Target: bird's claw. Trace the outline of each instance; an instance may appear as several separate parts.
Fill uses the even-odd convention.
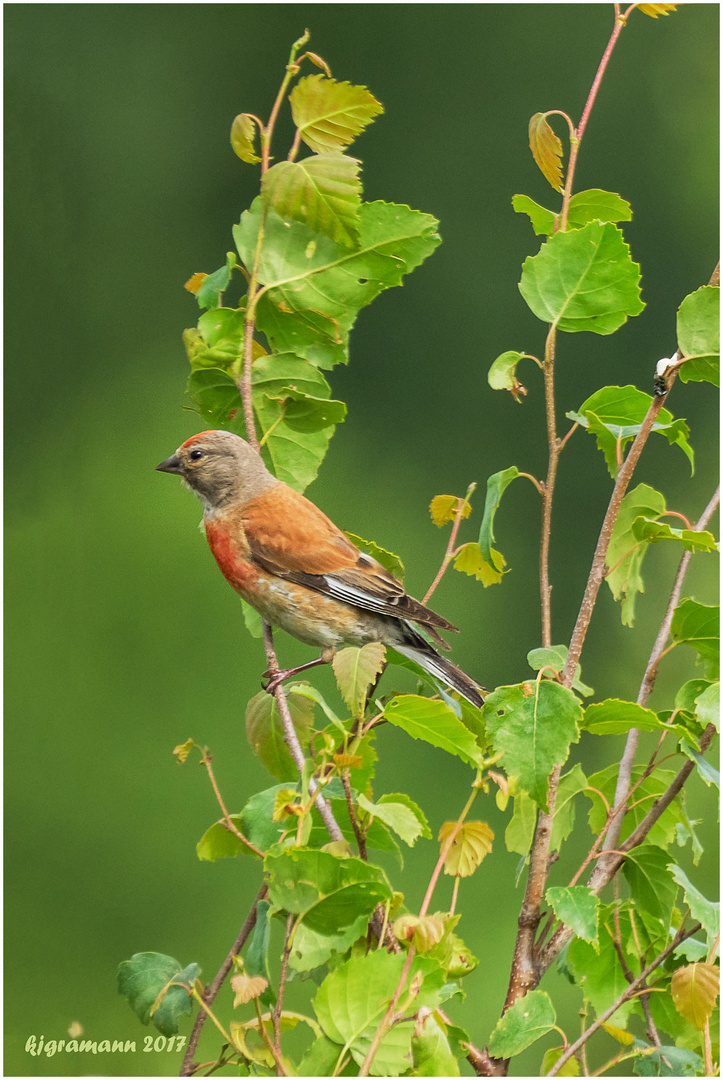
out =
[[[274,672],[268,670],[263,674],[262,681],[262,687],[267,693],[271,695],[275,694],[276,690],[289,676],[292,673],[287,669]]]

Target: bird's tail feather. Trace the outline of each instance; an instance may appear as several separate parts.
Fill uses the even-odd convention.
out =
[[[394,648],[400,653],[418,665],[433,677],[439,680],[448,687],[456,691],[469,702],[477,708],[481,708],[484,702],[484,697],[480,687],[463,671],[444,657],[438,655],[432,647],[415,632],[415,637],[419,637],[419,643],[409,644],[395,644]]]

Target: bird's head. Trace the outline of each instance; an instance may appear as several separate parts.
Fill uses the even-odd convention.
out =
[[[193,436],[184,442],[173,455],[156,466],[156,470],[180,475],[189,487],[202,501],[207,512],[250,499],[278,483],[265,466],[259,454],[244,440],[231,432],[220,430],[209,430]]]

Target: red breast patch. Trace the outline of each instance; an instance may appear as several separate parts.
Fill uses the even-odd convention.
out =
[[[210,522],[205,525],[207,538],[212,552],[225,578],[240,594],[252,593],[258,577],[258,571],[254,564],[240,552],[233,540],[227,528],[216,526]]]

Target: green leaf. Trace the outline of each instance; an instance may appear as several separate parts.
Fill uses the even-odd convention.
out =
[[[240,597],[244,622],[248,631],[252,638],[261,639],[263,635],[263,625],[261,615],[242,598]]]
[[[677,320],[678,348],[686,359],[679,369],[679,375],[682,381],[706,381],[720,386],[720,288],[711,286],[703,286],[685,298],[678,309]]]
[[[568,649],[566,645],[542,647],[531,650],[527,655],[527,662],[533,670],[539,671],[545,668],[551,668],[558,676],[562,673],[567,661]],[[594,689],[581,682],[581,665],[577,664],[575,672],[575,676],[572,683],[572,689],[582,696],[590,696],[594,693]]]
[[[501,354],[495,359],[488,372],[488,382],[491,388],[509,390],[517,402],[521,404],[521,397],[527,394],[526,388],[520,384],[516,376],[516,368],[519,363],[527,355],[516,351],[508,351]]]
[[[246,707],[246,735],[251,748],[274,776],[283,781],[297,781],[298,771],[285,742],[280,712],[274,696],[262,691],[250,699]],[[305,697],[295,693],[293,684],[287,688],[287,701],[295,731],[302,745],[307,744],[313,728],[314,716],[313,703]]]
[[[526,859],[529,853],[534,835],[538,810],[537,805],[525,790],[521,789],[514,795],[514,804],[513,815],[505,830],[505,844],[508,851],[520,853]]]
[[[557,215],[534,201],[526,195],[519,194],[512,197],[512,208],[517,213],[525,213],[529,217],[536,235],[550,235],[554,231]]]
[[[316,1039],[306,1051],[298,1067],[298,1075],[311,1077],[332,1076],[343,1049],[341,1045],[334,1043],[323,1034],[320,1038]]]
[[[612,333],[625,323],[628,317],[638,315],[646,305],[640,300],[640,268],[632,260],[620,230],[611,223],[591,222],[582,229],[556,234],[550,237],[536,256],[529,257],[524,261],[520,290],[529,307],[537,317],[565,332],[588,331],[605,335]]]
[[[703,1074],[705,1066],[701,1057],[697,1054],[690,1050],[675,1046],[662,1045],[658,1048],[654,1048],[643,1056],[636,1058],[634,1066],[636,1074],[640,1076],[685,1077],[694,1077]],[[670,7],[675,5],[648,4],[639,5],[640,9]],[[659,995],[651,995],[652,1000]]]
[[[470,542],[459,548],[453,564],[455,569],[479,580],[486,587],[501,582],[506,564],[506,560],[502,554],[494,549],[490,549],[491,561],[487,562],[480,549],[478,543]]]
[[[701,723],[705,725],[712,723],[719,732],[720,728],[720,682],[711,683],[706,689],[695,698],[696,714]]]
[[[385,646],[378,642],[372,642],[360,647],[348,647],[337,652],[333,658],[332,665],[339,690],[354,717],[359,717],[363,715],[368,693],[376,681],[379,674],[384,668],[386,652]]]
[[[418,805],[405,794],[387,794],[381,797],[376,804],[359,792],[357,799],[358,806],[371,816],[378,818],[396,833],[411,848],[420,836],[430,840],[432,836],[426,817]]]
[[[200,861],[215,861],[220,858],[233,857],[242,854],[252,854],[251,850],[231,832],[227,828],[222,819],[209,827],[198,842],[195,848]],[[244,825],[242,815],[230,815],[230,820],[243,834]]]
[[[362,203],[359,213],[359,248],[353,252],[300,222],[283,220],[274,210],[266,210],[257,198],[233,231],[240,256],[247,268],[253,266],[260,224],[266,214],[264,240],[259,267],[259,283],[266,287],[257,304],[257,326],[268,338],[274,352],[291,351],[317,365],[327,367],[345,361],[349,333],[359,311],[385,289],[402,284],[403,276],[422,263],[440,242],[436,219],[406,207],[382,202]]]
[[[334,431],[334,424],[344,418],[346,410],[342,403],[329,401],[330,387],[323,375],[314,365],[292,354],[259,357],[252,369],[253,403],[278,478],[290,484],[295,490],[302,491],[316,476]]]
[[[591,893],[586,886],[575,885],[567,887],[550,887],[546,893],[546,898],[552,907],[557,918],[573,930],[576,936],[594,944],[598,939],[598,912],[600,904],[598,897]]]
[[[562,143],[550,125],[544,113],[536,113],[531,118],[529,124],[529,144],[534,160],[543,175],[555,190],[559,192],[563,192],[562,179],[562,169],[561,160],[563,153]]]
[[[679,742],[680,751],[696,764],[698,774],[707,786],[713,785],[720,791],[720,772],[698,752],[691,747],[684,739]]]
[[[273,822],[273,814],[278,792],[289,786],[285,784],[280,784],[254,794],[246,803],[241,814],[241,830],[245,836],[261,850],[266,850],[278,841],[280,836],[289,827],[283,822]],[[250,850],[241,844],[241,846],[246,853]]]
[[[625,840],[647,814],[656,799],[662,795],[675,777],[672,770],[659,769],[643,780],[636,789],[635,797],[624,818],[621,830],[621,840]],[[613,806],[619,765],[614,764],[589,777],[589,787],[585,793],[592,803],[588,819],[591,832],[596,837],[605,826],[608,806]],[[687,817],[683,811],[682,792],[666,809],[654,824],[646,838],[646,842],[666,849],[677,840],[677,826],[686,827]],[[644,766],[635,766],[632,771],[632,784],[638,784],[644,772]],[[607,807],[596,793],[600,791],[607,801]]]
[[[327,1037],[347,1050],[358,1065],[362,1064],[375,1033],[384,1016],[401,977],[407,954],[391,954],[381,950],[354,957],[334,969],[323,982],[313,1004],[319,1022]],[[370,1070],[371,1075],[395,1076],[409,1069],[413,1024],[398,1024],[391,1028],[380,1044]],[[421,980],[420,991],[414,1002],[415,1009],[436,1007],[440,1001],[440,992],[445,979],[445,972],[436,962],[426,957],[415,956],[405,984],[408,989],[415,977]]]
[[[598,943],[593,945],[578,937],[571,942],[567,954],[567,966],[580,989],[585,1000],[591,1004],[599,1015],[613,1004],[623,993],[629,984],[622,968],[611,936],[605,931],[600,934]],[[609,1021],[616,1025],[624,1026],[631,1011],[635,1005],[635,1001],[627,1000],[612,1016]],[[601,926],[608,908],[600,911]]]
[[[540,1072],[541,1076],[546,1076],[559,1059],[566,1048],[561,1046],[549,1049],[544,1053]],[[579,1076],[579,1064],[573,1055],[559,1070],[557,1075],[562,1076]]]
[[[686,903],[690,909],[691,918],[701,923],[707,935],[708,947],[712,947],[713,943],[720,932],[720,903],[707,900],[690,881],[682,869],[677,865],[672,865],[671,874],[673,878],[683,889]]]
[[[638,433],[653,401],[652,397],[633,386],[629,385],[623,387],[611,386],[602,388],[586,400],[580,407],[578,412],[567,412],[566,416],[586,428],[596,436],[598,448],[603,451],[610,474],[615,479],[626,444],[634,439]],[[690,461],[692,474],[694,462],[693,452],[688,442],[689,428],[683,419],[674,420],[672,414],[666,409],[661,409],[651,431],[663,434],[671,445],[678,445]]]
[[[513,479],[517,478],[521,474],[515,465],[488,477],[484,510],[479,535],[479,546],[485,561],[489,563],[493,563],[493,550],[494,534],[493,530],[494,518],[504,492]]]
[[[186,392],[193,402],[204,423],[211,428],[221,428],[245,435],[239,390],[235,380],[224,371],[218,368],[204,368],[192,372],[188,379]]]
[[[395,554],[386,550],[373,541],[369,541],[345,530],[345,534],[359,549],[377,560],[387,570],[400,581],[404,582],[405,570],[402,560]]]
[[[576,796],[587,787],[588,781],[580,765],[576,764],[570,771],[562,776],[559,782],[550,841],[550,851],[559,851],[562,843],[568,838],[574,827],[576,810],[575,803]]]
[[[179,1017],[192,1013],[191,987],[202,972],[195,962],[182,969],[178,961],[169,956],[155,952],[135,953],[130,960],[122,962],[119,966],[117,980],[119,993],[126,998],[140,1020],[146,1026],[152,1018],[154,1026],[165,1036],[177,1035]],[[156,1002],[164,989],[171,982],[183,983],[185,986],[170,986],[155,1009]]]
[[[671,527],[667,522],[653,521],[649,518],[639,517],[633,521],[632,531],[635,538],[640,541],[654,543],[663,540],[670,540],[680,543],[686,551],[718,551],[718,546],[712,533],[705,530],[701,531]]]
[[[626,733],[632,728],[643,730],[657,730],[662,726],[656,713],[635,703],[616,699],[607,699],[602,702],[590,705],[585,709],[583,728],[597,735]]]
[[[293,119],[304,142],[316,153],[339,150],[351,144],[354,140],[373,119],[384,111],[383,107],[364,86],[355,86],[347,82],[340,83],[321,74],[315,74],[300,79],[289,96]]]
[[[256,122],[249,114],[242,113],[236,116],[232,123],[230,139],[234,153],[243,161],[250,164],[255,164],[261,161],[255,150]]]
[[[608,222],[628,221],[632,219],[632,211],[629,203],[616,194],[598,189],[591,189],[574,194],[569,202],[567,227],[568,231],[582,228],[591,221]],[[515,195],[511,201],[515,212],[529,214],[536,235],[551,235],[560,216],[546,209],[524,195]]]
[[[261,195],[265,203],[276,211],[281,217],[303,222],[315,232],[324,234],[346,247],[354,247],[358,240],[358,221],[362,188],[359,173],[361,162],[338,152],[310,156],[300,161],[280,161],[269,169],[262,180]]]
[[[678,891],[677,885],[672,878],[669,871],[670,857],[659,847],[648,844],[642,844],[630,851],[623,864],[623,873],[630,887],[632,896],[637,908],[644,909],[648,915],[659,922],[661,927],[661,935],[665,936],[670,925],[672,910]]]
[[[580,229],[592,221],[607,222],[632,221],[632,210],[630,204],[618,194],[598,189],[591,189],[579,192],[571,197],[568,213],[568,229]]]
[[[554,1028],[556,1021],[556,1013],[549,995],[544,991],[532,990],[524,997],[517,1000],[503,1015],[492,1033],[489,1044],[489,1052],[493,1057],[506,1058],[516,1056]]]
[[[684,599],[675,609],[671,626],[671,636],[676,644],[690,645],[697,653],[700,660],[706,664],[710,676],[717,677],[719,666],[719,646],[720,630],[719,607],[701,604],[691,599]]]
[[[699,1031],[703,1030],[713,1011],[720,989],[720,970],[717,965],[705,963],[694,963],[679,968],[672,974],[671,991],[675,1006],[679,1013]]]
[[[385,707],[384,718],[392,724],[401,728],[414,738],[420,739],[459,757],[473,765],[480,765],[483,755],[473,734],[457,716],[451,707],[442,701],[436,701],[415,695],[400,695],[394,697]]]
[[[245,964],[245,972],[250,976],[262,976],[268,984],[266,989],[260,994],[260,1001],[267,1008],[271,1008],[276,1002],[276,995],[272,986],[268,955],[270,939],[270,916],[272,909],[268,901],[259,899],[256,903],[256,920],[250,941],[246,951]]]
[[[644,592],[644,584],[640,573],[643,559],[648,546],[634,537],[633,524],[641,514],[657,516],[665,512],[665,500],[661,494],[647,484],[640,484],[623,498],[610,540],[606,561],[610,568],[605,579],[616,601],[621,601],[621,618],[623,625],[632,626],[634,622],[636,594]]]
[[[192,370],[210,367],[219,367],[226,370],[241,362],[243,351],[244,312],[236,309],[214,306],[199,317],[197,332],[188,330],[187,333],[196,335],[187,349]]]
[[[269,899],[275,907],[303,918],[295,933],[291,955],[291,966],[298,970],[308,970],[327,960],[333,951],[343,952],[363,933],[376,905],[391,899],[392,891],[384,871],[355,857],[338,858],[330,853],[309,848],[294,847],[267,854],[264,865],[268,876]]]
[[[220,305],[223,293],[230,283],[232,267],[236,264],[235,253],[228,253],[225,265],[218,270],[206,276],[201,285],[196,295],[199,307],[212,308]]]
[[[415,1024],[411,1045],[413,1068],[410,1076],[439,1077],[460,1076],[458,1063],[451,1050],[444,1030],[431,1011],[419,1016]]]
[[[582,718],[582,712],[575,694],[555,682],[541,681],[501,687],[486,697],[482,715],[496,752],[503,754],[504,767],[508,773],[518,778],[519,785],[530,794],[540,807],[546,810],[549,775],[555,765],[564,763],[568,756],[570,744],[579,740],[579,723]]]

